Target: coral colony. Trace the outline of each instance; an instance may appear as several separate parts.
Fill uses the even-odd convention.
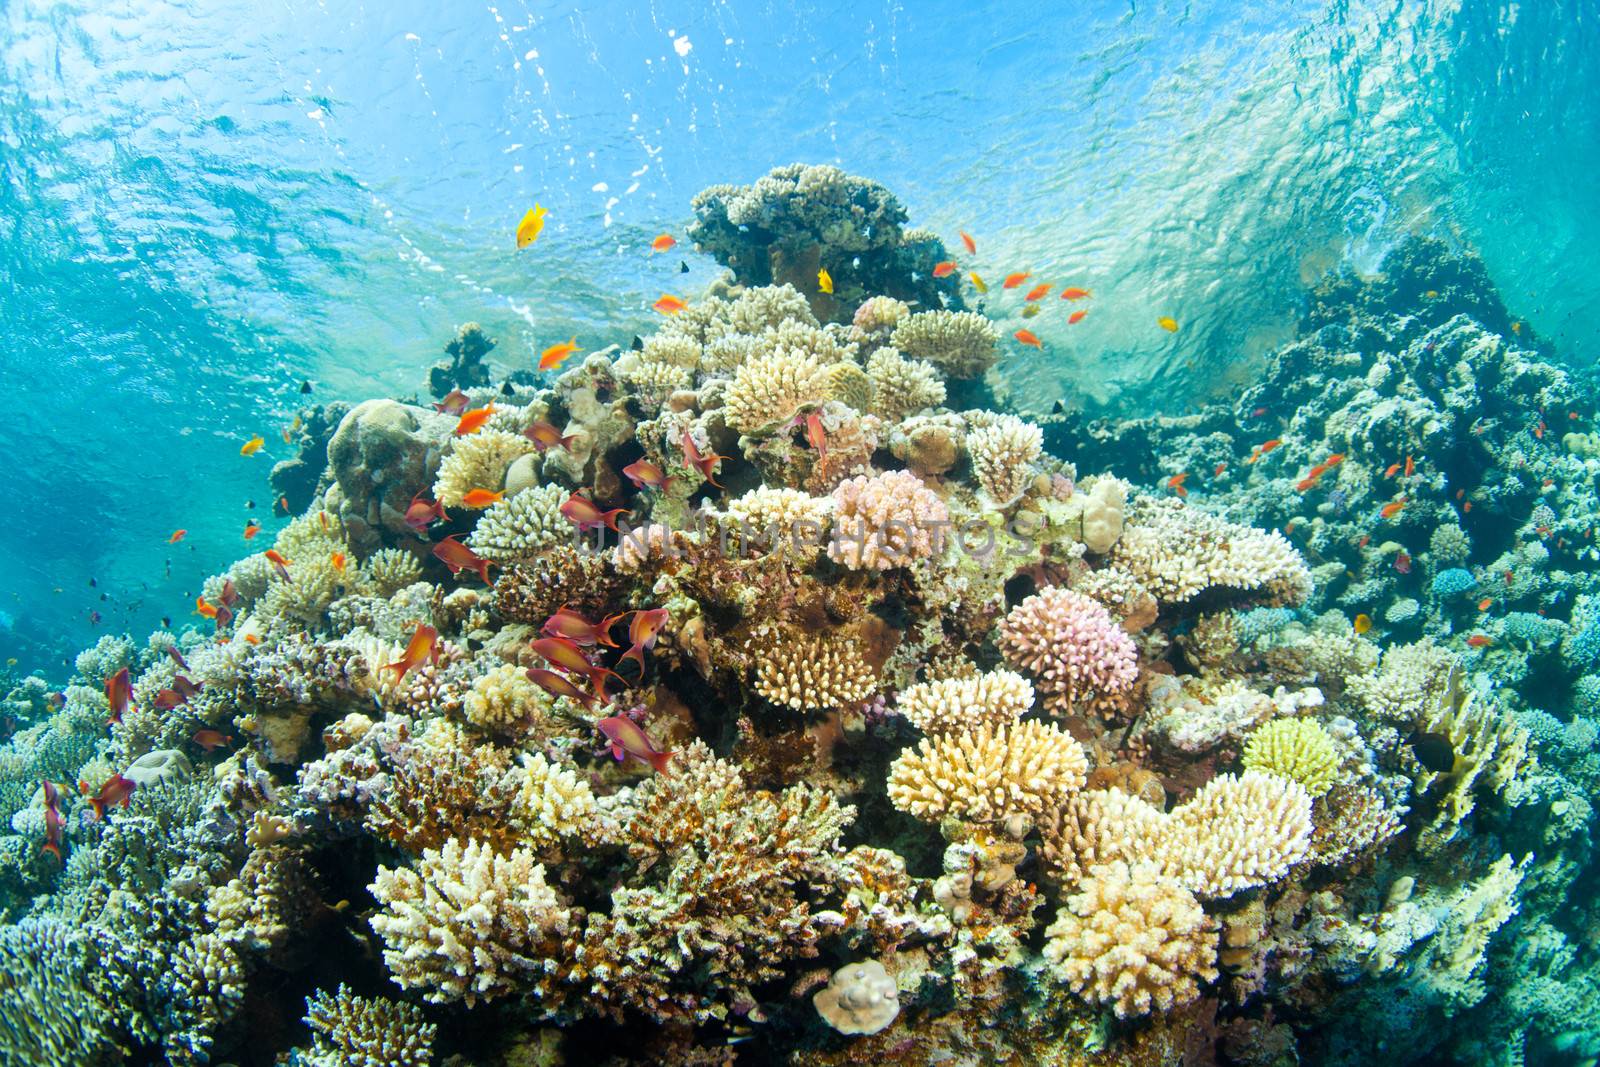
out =
[[[484,331],[464,326],[428,382],[438,403],[375,399],[303,412],[299,456],[273,475],[293,517],[270,545],[211,579],[182,632],[100,640],[58,696],[40,677],[8,680],[4,711],[19,727],[1,753],[0,1059],[9,1064],[1008,1064],[1367,1063],[1427,1056],[1498,1063],[1593,1063],[1600,1050],[1600,909],[1567,888],[1593,872],[1588,827],[1599,773],[1600,625],[1592,391],[1542,361],[1471,261],[1420,241],[1394,252],[1380,280],[1334,279],[1315,292],[1303,332],[1236,403],[1194,416],[1109,423],[995,412],[986,388],[1004,333],[885,188],[828,167],[793,166],[697,197],[688,237],[731,272],[634,346],[579,353],[556,371],[493,383]]]

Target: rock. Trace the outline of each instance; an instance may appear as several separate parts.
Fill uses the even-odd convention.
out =
[[[335,484],[324,499],[325,506],[337,510],[353,546],[364,555],[396,539],[414,536],[404,522],[404,513],[415,493],[429,491],[438,468],[442,448],[453,429],[453,420],[431,411],[379,398],[360,403],[342,419],[328,446],[328,458]]]
[[[883,1030],[893,1022],[899,1011],[898,987],[881,962],[873,959],[842,967],[834,973],[828,985],[813,997],[813,1003],[819,1013],[834,1029],[844,1034],[872,1034]]]

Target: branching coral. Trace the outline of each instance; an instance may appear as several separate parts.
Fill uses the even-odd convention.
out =
[[[313,1045],[304,1058],[308,1067],[426,1067],[433,1062],[433,1045],[437,1027],[425,1021],[420,1008],[402,1002],[356,995],[344,984],[332,993],[322,990],[307,998],[305,1022],[313,1031]]]
[[[1211,589],[1221,589],[1242,597],[1273,603],[1301,603],[1310,592],[1310,572],[1292,545],[1278,532],[1269,533],[1233,524],[1173,500],[1160,499],[1137,502],[1110,557],[1113,563],[1127,571],[1164,603],[1184,603]]]
[[[1095,1003],[1110,1006],[1122,1019],[1183,1006],[1200,997],[1200,984],[1216,978],[1217,929],[1188,890],[1150,864],[1116,863],[1094,867],[1047,931],[1044,953],[1053,970],[1071,989]]]
[[[730,502],[727,507],[728,514],[737,524],[737,546],[746,554],[770,554],[791,557],[801,562],[810,562],[823,550],[833,505],[831,498],[811,496],[803,491],[782,487],[759,487]]]
[[[999,331],[986,317],[975,313],[933,310],[913,314],[901,321],[891,333],[890,344],[906,355],[931,362],[954,378],[974,378],[980,376],[999,359]]]
[[[803,406],[819,404],[829,396],[829,377],[825,365],[808,352],[800,348],[784,347],[754,357],[739,366],[724,396],[724,413],[729,424],[743,433],[753,433],[774,428],[783,421],[793,418]]]
[[[1036,473],[1032,466],[1042,453],[1043,434],[1040,428],[1013,416],[1000,416],[970,431],[965,438],[977,482],[991,500],[1002,504],[1011,502],[1027,488]]]
[[[853,570],[873,569],[882,570],[906,566],[914,560],[934,557],[943,545],[950,513],[942,500],[909,471],[894,471],[874,476],[861,475],[841,483],[833,492],[834,512],[833,536],[828,546],[828,556]]]
[[[880,348],[869,357],[865,368],[870,390],[869,405],[856,405],[859,410],[867,410],[889,421],[896,421],[944,403],[946,393],[945,385],[935,368],[927,362],[907,359],[891,348]]]
[[[859,644],[842,636],[791,630],[765,633],[750,643],[749,650],[755,662],[755,689],[764,699],[794,710],[816,710],[857,706],[866,701],[877,687],[876,677],[862,656]]]
[[[470,435],[453,439],[441,462],[433,488],[434,498],[448,507],[461,507],[463,496],[475,489],[498,491],[503,488],[507,470],[516,459],[534,451],[534,445],[521,434],[486,428]]]
[[[1239,776],[1219,774],[1170,814],[1163,844],[1164,869],[1200,897],[1220,897],[1274,881],[1307,856],[1312,829],[1311,798],[1300,783],[1251,769]]]
[[[1058,805],[1085,783],[1088,764],[1082,745],[1054,725],[1029,721],[1011,725],[980,724],[964,732],[925,739],[913,750],[906,751],[891,764],[887,790],[894,807],[933,823],[948,816],[967,822],[995,823],[1017,814],[1032,816]]]
[[[574,527],[559,511],[571,492],[554,483],[524,490],[493,504],[483,513],[468,540],[469,547],[485,558],[497,561],[517,561],[531,559],[552,546],[571,541]]]
[[[553,763],[537,752],[522,758],[522,783],[512,804],[511,817],[519,828],[528,847],[537,850],[584,831],[588,822],[596,817],[596,800],[587,782],[579,778],[574,768]]]
[[[511,664],[501,664],[477,679],[462,700],[462,713],[469,723],[491,734],[519,734],[540,723],[549,712],[552,701],[549,694],[528,680],[523,669]]]
[[[1001,623],[997,643],[1008,661],[1022,667],[1036,678],[1046,706],[1061,711],[1099,697],[1115,696],[1129,689],[1137,678],[1137,653],[1134,644],[1099,603],[1078,593],[1052,585],[1023,600]]]
[[[1319,724],[1310,718],[1272,720],[1252,733],[1246,745],[1242,763],[1246,769],[1265,771],[1299,782],[1313,798],[1325,794],[1337,779],[1339,757],[1333,740]]]
[[[1022,676],[1009,671],[1001,670],[974,676],[942,679],[910,686],[901,692],[897,701],[897,710],[922,731],[929,734],[944,734],[961,732],[980,723],[1002,726],[1014,723],[1032,707],[1034,689]]]

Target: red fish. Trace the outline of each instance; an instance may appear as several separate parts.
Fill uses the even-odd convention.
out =
[[[1476,648],[1482,648],[1492,644],[1492,639],[1486,635],[1480,634],[1475,634],[1467,638],[1466,642],[1469,647]]]
[[[1069,325],[1074,325],[1082,321],[1088,315],[1088,310],[1084,309],[1072,312],[1067,319]]]
[[[668,609],[664,607],[650,610],[634,610],[629,629],[630,648],[624,653],[618,663],[632,659],[638,663],[642,674],[645,668],[643,652],[652,649],[655,642],[670,617]]]
[[[1409,574],[1412,569],[1412,561],[1410,556],[1403,551],[1396,554],[1394,565],[1396,571],[1401,574]]]
[[[438,630],[430,625],[419,623],[403,654],[399,660],[382,666],[381,670],[392,670],[397,672],[396,682],[401,681],[410,671],[419,667],[426,661],[438,662]]]
[[[1272,439],[1265,442],[1260,446],[1260,454],[1264,455],[1280,447],[1282,443],[1281,439]]]
[[[941,261],[934,266],[932,270],[932,276],[935,278],[943,278],[955,273],[959,269],[957,264],[953,261]]]
[[[1404,474],[1407,478],[1414,474],[1415,466],[1413,456],[1407,455],[1404,466]]]
[[[1031,272],[1016,272],[1006,276],[1003,282],[1003,288],[1008,289],[1013,289],[1018,287],[1031,276]]]
[[[234,617],[234,612],[226,605],[220,605],[216,608],[215,623],[216,632],[220,632],[230,624]]]
[[[625,476],[638,488],[643,489],[648,488],[658,492],[665,492],[671,481],[658,465],[644,459],[639,459],[623,468],[621,473]]]
[[[229,736],[209,727],[205,727],[195,731],[190,740],[199,746],[208,753],[226,744],[231,740]]]
[[[442,504],[437,501],[430,503],[423,500],[423,493],[419,492],[413,498],[404,515],[405,524],[419,534],[424,534],[434,522],[447,521],[448,517]]]
[[[166,651],[168,655],[181,670],[189,670],[189,667],[181,653],[175,645],[167,646]]]
[[[560,513],[576,526],[580,532],[587,532],[604,526],[617,532],[616,516],[626,513],[627,509],[618,508],[603,512],[589,498],[578,491],[574,491],[569,498],[559,508]]]
[[[1218,464],[1214,470],[1213,478],[1220,478],[1226,470],[1227,464],[1224,462]]]
[[[521,434],[535,445],[536,450],[542,453],[553,447],[560,447],[570,452],[572,443],[578,439],[576,435],[562,436],[559,430],[552,424],[544,420],[536,420]]]
[[[527,678],[552,695],[572,699],[586,707],[592,707],[594,698],[565,677],[554,672],[543,668],[529,668],[525,673]]]
[[[817,451],[819,461],[826,458],[826,434],[820,412],[812,412],[806,416],[804,421],[806,438],[809,445]]]
[[[94,794],[90,796],[87,783],[80,783],[80,791],[85,796],[93,811],[94,820],[103,819],[107,809],[118,806],[127,807],[138,784],[118,773],[109,777]]]
[[[596,726],[606,738],[614,758],[619,762],[630,756],[650,766],[658,773],[664,773],[673,752],[659,750],[644,731],[632,720],[622,716],[611,716],[597,722]]]
[[[562,636],[547,636],[530,642],[530,648],[553,666],[574,673],[587,675],[594,666],[574,641]]]
[[[1344,461],[1345,455],[1341,453],[1334,453],[1329,456],[1322,466],[1324,470],[1330,470]]]
[[[592,645],[601,644],[614,648],[619,646],[609,636],[610,627],[622,618],[623,614],[608,616],[598,623],[592,623],[582,615],[564,606],[545,621],[540,632],[546,636],[566,638],[581,645]]]
[[[475,488],[470,490],[462,496],[461,503],[465,506],[472,509],[482,509],[503,500],[503,493],[481,488]]]
[[[153,702],[155,707],[160,710],[169,711],[185,703],[183,695],[173,688],[162,688],[158,692]]]
[[[1063,289],[1060,295],[1061,299],[1073,301],[1089,297],[1091,294],[1089,290],[1075,287],[1068,287]]]
[[[195,613],[205,618],[214,619],[217,617],[217,608],[208,603],[203,597],[196,597],[196,604]]]
[[[106,680],[105,689],[110,709],[110,716],[106,724],[123,722],[123,716],[131,707],[131,680],[128,668],[124,666]]]
[[[663,233],[654,238],[651,244],[651,248],[653,252],[664,252],[675,246],[677,242],[670,234]]]
[[[1014,334],[1015,339],[1021,343],[1038,349],[1042,349],[1042,343],[1038,336],[1031,331],[1026,329],[1019,329]]]
[[[687,303],[680,298],[670,294],[664,294],[650,306],[659,313],[665,315],[676,315],[687,308]]]
[[[1263,417],[1268,414],[1268,410],[1265,406],[1254,409],[1250,414],[1248,418],[1255,419]]]
[[[446,565],[452,575],[457,577],[462,570],[474,571],[486,585],[491,584],[488,572],[491,562],[480,557],[452,535],[435,544],[431,553]]]
[[[461,416],[453,432],[456,437],[465,436],[479,432],[497,410],[491,402],[482,408],[465,411]]]
[[[1388,467],[1385,471],[1385,477],[1394,477],[1402,468],[1403,464],[1397,462]]]
[[[1184,484],[1189,475],[1188,472],[1182,472],[1171,477],[1166,483],[1166,487],[1174,491],[1179,497],[1183,497],[1187,495],[1187,491],[1184,486]]]
[[[184,701],[190,700],[201,692],[202,686],[181,674],[174,677],[172,688]]]
[[[226,577],[219,595],[219,600],[222,605],[232,608],[242,599],[238,592],[232,579]]]
[[[976,254],[976,244],[974,238],[964,231],[958,231],[963,244],[969,254]]]
[[[56,785],[48,780],[42,780],[44,796],[45,826],[45,840],[40,850],[53,853],[59,862],[64,858],[60,846],[65,822],[59,810],[59,793]]]
[[[1480,612],[1488,611],[1493,602],[1492,598],[1488,598],[1486,597],[1478,603],[1477,608]]]
[[[440,413],[458,417],[467,410],[470,400],[467,394],[459,389],[455,389],[446,395],[440,402],[433,405],[435,411]]]
[[[713,478],[713,472],[720,461],[729,457],[712,452],[700,454],[689,431],[684,430],[681,440],[681,445],[686,465],[698,470],[705,479],[717,488],[724,488]]]
[[[1025,300],[1030,302],[1039,300],[1049,293],[1051,285],[1047,283],[1043,283],[1036,286],[1029,291],[1025,296]]]
[[[174,531],[169,538],[168,543],[173,544],[177,543],[183,539],[187,534],[187,530],[181,528]]]
[[[538,370],[546,370],[560,367],[566,360],[579,351],[574,334],[569,341],[556,344],[544,350],[538,363]]]
[[[268,561],[272,563],[277,574],[283,581],[292,583],[292,579],[287,569],[289,562],[282,554],[273,549],[268,549],[263,554]]]
[[[247,524],[243,532],[243,538],[246,540],[251,540],[260,532],[261,528],[260,524],[250,520]]]
[[[1407,500],[1403,498],[1385,505],[1380,511],[1380,518],[1386,520],[1392,518],[1401,512],[1407,505]]]
[[[345,555],[340,552],[333,552],[330,557],[330,561],[332,565],[337,573],[343,574],[345,570],[347,561]]]

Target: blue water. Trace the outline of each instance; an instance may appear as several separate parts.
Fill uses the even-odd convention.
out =
[[[1574,365],[1594,359],[1600,304],[1600,13],[1594,3],[1374,2],[1237,4],[689,3],[556,5],[143,3],[100,5],[14,0],[0,12],[0,364],[10,415],[0,426],[7,519],[0,526],[0,608],[15,619],[0,643],[31,666],[53,664],[106,628],[141,631],[182,610],[201,578],[242,553],[246,517],[273,525],[266,475],[307,378],[318,401],[414,391],[456,323],[478,319],[498,338],[501,370],[527,367],[531,352],[576,332],[588,346],[629,339],[663,289],[693,293],[717,273],[706,257],[645,254],[655,232],[682,230],[693,193],[713,182],[746,182],[785,161],[831,162],[888,184],[921,226],[979,234],[990,269],[1064,273],[1097,292],[1094,314],[1078,326],[1042,325],[1048,355],[1006,367],[1018,404],[1038,409],[1058,400],[1128,412],[1181,405],[1249,381],[1253,358],[1291,333],[1306,283],[1342,262],[1370,268],[1400,234],[1427,231],[1477,249],[1513,308]],[[551,211],[537,254],[515,255],[509,233],[535,200]],[[269,441],[262,455],[240,458],[238,445],[257,432]],[[1167,312],[1185,325],[1176,337],[1149,325]]]

